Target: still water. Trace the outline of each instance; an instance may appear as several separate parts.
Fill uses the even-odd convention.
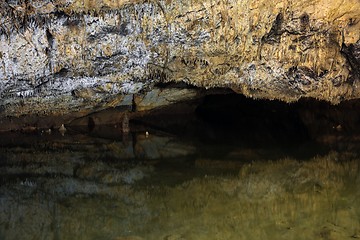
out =
[[[341,148],[338,143],[324,144],[305,137],[289,140],[294,131],[287,131],[278,136],[262,130],[254,133],[254,126],[248,125],[240,129],[228,130],[206,127],[202,123],[190,130],[178,127],[171,133],[149,127],[141,127],[125,136],[115,126],[97,126],[91,133],[81,129],[69,129],[63,136],[56,131],[50,133],[1,133],[0,168],[0,239],[47,239],[62,240],[69,239],[129,240],[152,239],[156,240],[215,239],[360,239],[360,155],[346,147],[357,143],[347,143],[342,140]],[[182,131],[191,134],[175,134]]]

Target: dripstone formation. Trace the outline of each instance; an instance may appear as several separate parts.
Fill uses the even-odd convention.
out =
[[[338,103],[344,100],[360,98],[360,2],[356,0],[343,1],[339,0],[301,0],[297,1],[283,0],[268,1],[236,0],[194,0],[190,1],[168,0],[134,1],[112,0],[5,0],[0,3],[0,120],[5,128],[15,128],[20,124],[16,119],[23,116],[32,124],[40,124],[39,119],[51,116],[55,119],[52,124],[68,123],[77,118],[105,109],[124,106],[127,111],[144,111],[181,101],[195,98],[204,93],[202,89],[220,88],[229,89],[253,98],[277,99],[290,102],[306,97]],[[170,82],[179,84],[175,87],[158,87]]]

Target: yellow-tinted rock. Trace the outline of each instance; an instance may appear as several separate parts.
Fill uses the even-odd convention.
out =
[[[307,0],[244,1],[240,0],[220,1],[198,0],[188,1],[168,0],[152,2],[121,0],[69,0],[45,1],[35,0],[9,4],[5,2],[0,4],[0,60],[0,104],[1,110],[0,117],[27,115],[61,115],[86,109],[94,112],[109,107],[116,107],[122,95],[151,91],[156,83],[169,82],[184,82],[190,85],[207,88],[217,87],[230,88],[237,92],[253,98],[279,99],[288,102],[295,101],[302,97],[311,97],[336,103],[348,99],[359,98],[360,36],[360,2],[356,0],[345,1]],[[156,102],[147,105],[146,109],[159,106]]]

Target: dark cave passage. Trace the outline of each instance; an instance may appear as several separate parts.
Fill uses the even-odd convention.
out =
[[[295,103],[286,103],[275,100],[254,100],[234,93],[207,95],[195,101],[179,103],[153,112],[148,115],[133,119],[134,126],[143,125],[151,129],[166,132],[195,141],[206,144],[214,145],[214,152],[209,155],[222,155],[221,146],[226,146],[259,148],[280,149],[287,154],[305,158],[314,155],[330,151],[357,151],[360,132],[360,101],[356,100],[344,102],[338,105],[334,105],[313,99],[303,99]]]

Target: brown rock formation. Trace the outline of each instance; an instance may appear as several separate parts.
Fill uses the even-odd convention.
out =
[[[213,87],[230,88],[237,92],[253,98],[279,99],[288,102],[295,101],[302,97],[310,97],[337,103],[343,100],[359,98],[360,58],[360,2],[356,0],[345,1],[333,0],[289,1],[285,0],[265,1],[222,1],[143,1],[77,0],[6,0],[0,3],[0,119],[28,116],[62,116],[63,122],[104,109],[119,106],[130,106],[143,101],[141,96],[148,96],[156,84],[166,82],[182,82],[207,89]],[[185,98],[174,91],[175,97],[170,96],[166,104]],[[195,94],[185,92],[186,97],[193,98]],[[169,96],[168,92],[159,95]],[[154,106],[158,106],[154,97]]]

